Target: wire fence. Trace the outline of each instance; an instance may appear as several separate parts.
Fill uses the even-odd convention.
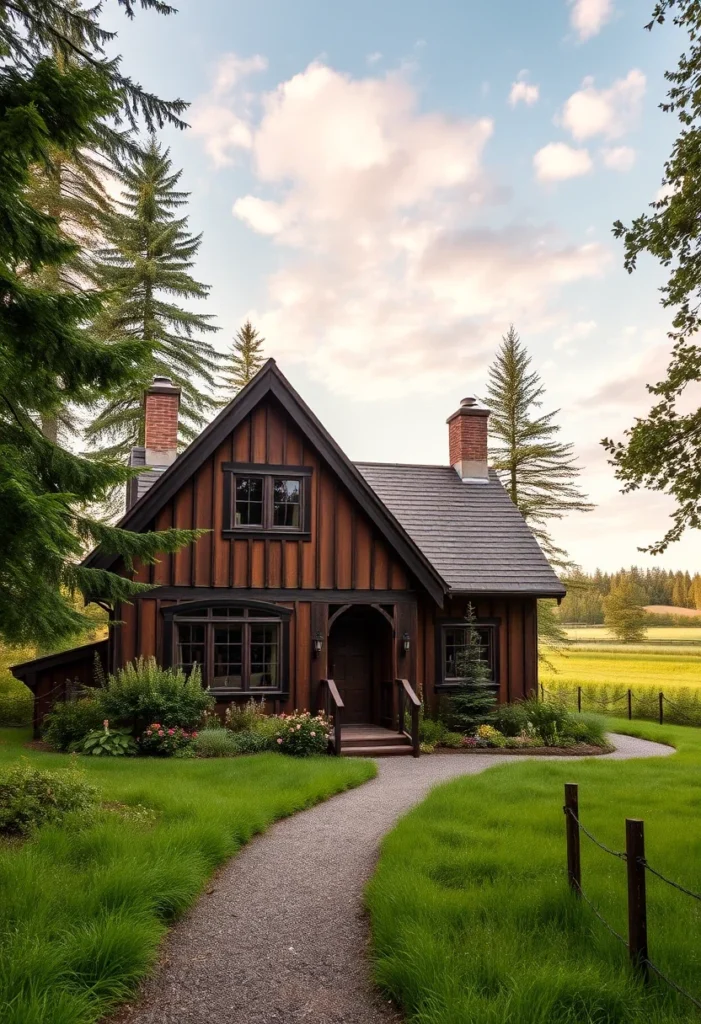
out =
[[[701,727],[701,688],[674,688],[665,692],[652,687],[627,688],[615,685],[579,685],[555,682],[550,688],[540,684],[539,691],[542,699],[555,700],[571,710],[581,713],[592,712],[599,714],[665,723]]]
[[[614,850],[602,842],[585,827],[580,818],[578,788],[577,784],[566,784],[564,810],[566,821],[568,883],[573,892],[586,903],[606,930],[627,948],[633,968],[645,983],[649,983],[651,973],[701,1011],[701,1001],[664,973],[650,958],[649,949],[646,884],[646,877],[649,873],[673,889],[694,900],[701,901],[701,894],[669,878],[648,863],[644,850],[644,822],[638,819],[626,819],[626,851]],[[627,939],[614,928],[585,892],[582,885],[580,838],[582,833],[604,853],[626,863],[628,915],[628,935]]]

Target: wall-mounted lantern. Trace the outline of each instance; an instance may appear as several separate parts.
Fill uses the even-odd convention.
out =
[[[408,632],[404,632],[402,637],[403,653],[405,656],[408,655],[410,648],[410,636]]]
[[[317,657],[321,654],[323,647],[323,636],[321,632],[317,631],[313,637],[312,641],[313,645],[313,652],[315,657]]]

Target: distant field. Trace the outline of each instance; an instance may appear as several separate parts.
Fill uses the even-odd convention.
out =
[[[656,641],[661,644],[668,640],[677,643],[686,641],[690,644],[697,642],[701,643],[701,627],[661,627],[649,627],[646,631],[646,641]],[[606,643],[618,645],[615,637],[607,627],[603,626],[584,626],[568,627],[564,630],[572,641],[583,643]],[[622,650],[630,649],[630,645],[620,645]]]
[[[548,656],[554,668],[540,667],[540,680],[545,687],[558,683],[563,683],[575,686],[598,685],[617,685],[632,688],[639,686],[652,685],[661,690],[672,687],[701,687],[701,648],[676,648],[626,649],[623,645],[595,648],[575,647],[565,654]]]
[[[672,605],[647,605],[644,610],[653,615],[672,615],[684,617],[697,617],[701,616],[701,612],[697,609],[682,608]]]

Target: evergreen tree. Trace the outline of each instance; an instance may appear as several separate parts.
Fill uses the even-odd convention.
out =
[[[468,603],[465,619],[467,625],[465,643],[456,656],[456,672],[465,683],[447,697],[444,713],[450,727],[464,733],[472,733],[481,724],[487,721],[496,701],[495,695],[490,685],[490,672],[484,656],[485,649],[476,626],[476,613],[472,604]]]
[[[0,12],[0,44],[5,61],[0,68],[0,286],[0,610],[0,641],[12,644],[37,643],[46,648],[83,629],[86,619],[71,601],[77,591],[86,600],[125,600],[148,588],[106,571],[83,568],[77,563],[87,544],[100,544],[105,551],[120,554],[128,567],[133,557],[152,562],[159,551],[170,551],[197,538],[193,531],[169,531],[139,535],[112,528],[91,518],[84,510],[127,476],[125,470],[101,459],[91,463],[47,439],[37,427],[37,420],[55,413],[69,401],[82,402],[87,394],[123,386],[137,370],[144,353],[143,344],[131,338],[107,347],[82,331],[83,324],[99,314],[100,296],[91,291],[52,293],[37,283],[43,274],[57,273],[75,256],[75,246],[62,236],[55,219],[31,206],[26,197],[33,165],[49,166],[51,148],[73,151],[90,143],[98,123],[119,117],[128,102],[125,85],[115,89],[116,68],[86,59],[62,68],[42,52],[44,24],[29,17],[64,6],[46,1],[40,4],[22,2]]]
[[[124,457],[134,445],[143,444],[142,394],[156,374],[171,378],[181,389],[179,440],[184,446],[197,436],[217,406],[215,373],[221,362],[214,348],[200,336],[218,330],[211,322],[212,316],[185,309],[171,299],[204,299],[210,287],[196,281],[190,274],[202,237],[189,234],[187,217],[177,217],[175,213],[187,203],[188,193],[176,190],[182,172],[173,172],[168,150],[163,151],[152,136],[144,152],[131,158],[119,177],[124,196],[104,229],[109,245],[101,254],[97,271],[99,283],[113,294],[93,326],[99,337],[111,344],[127,337],[141,339],[148,351],[140,376],[131,378],[126,385],[114,390],[86,431],[88,440],[109,455]]]
[[[223,377],[227,402],[236,395],[256,374],[262,367],[264,360],[262,348],[265,339],[260,336],[248,319],[239,330],[235,336],[231,350],[226,358],[226,365]]]
[[[559,410],[540,415],[535,412],[543,405],[544,388],[537,373],[530,369],[531,359],[512,324],[505,336],[489,371],[487,402],[491,410],[490,427],[490,458],[512,500],[522,513],[552,564],[559,569],[572,567],[566,552],[554,544],[547,528],[550,521],[560,519],[572,511],[589,511],[594,508],[576,484],[580,471],[572,444],[556,440],[561,427],[555,422]]]
[[[609,627],[618,639],[626,643],[636,642],[645,638],[647,614],[643,606],[644,597],[639,586],[631,578],[624,578],[619,583],[612,587],[610,594],[604,599],[605,624]]]
[[[669,18],[675,26],[688,33],[688,46],[680,56],[677,70],[665,72],[670,89],[660,109],[679,118],[679,133],[664,167],[663,184],[666,194],[650,204],[651,210],[634,219],[628,227],[618,220],[614,225],[614,235],[624,240],[624,266],[633,273],[642,252],[657,258],[670,275],[661,290],[663,307],[675,310],[671,338],[673,345],[665,379],[647,387],[655,402],[645,417],[637,417],[622,443],[606,438],[602,443],[608,452],[624,493],[643,488],[669,493],[676,503],[671,526],[664,536],[644,550],[660,554],[687,529],[701,529],[701,404],[688,402],[701,378],[701,348],[696,339],[701,323],[701,234],[698,229],[698,198],[701,193],[701,91],[699,87],[699,67],[701,63],[701,3],[697,0],[657,0],[648,29],[661,25]]]

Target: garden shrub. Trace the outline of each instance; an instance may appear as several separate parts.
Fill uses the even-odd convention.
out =
[[[197,731],[190,732],[178,726],[167,726],[158,722],[154,722],[147,727],[138,739],[138,747],[142,754],[160,756],[171,756],[188,745],[199,736]]]
[[[93,756],[132,756],[136,754],[138,749],[129,731],[125,729],[110,729],[108,720],[104,720],[102,728],[90,731],[80,746],[81,753]]]
[[[180,726],[190,731],[198,726],[205,712],[213,710],[214,700],[210,693],[202,687],[201,673],[198,667],[194,667],[188,677],[181,669],[159,667],[154,657],[146,659],[141,658],[127,665],[115,674],[108,677],[106,686],[99,692],[105,719],[130,726],[135,734],[141,733],[151,723],[157,722],[168,727]]]
[[[558,746],[563,738],[567,736],[567,724],[571,717],[565,706],[560,701],[544,701],[533,697],[521,702],[534,732],[542,741],[545,746]]]
[[[51,711],[44,717],[42,732],[43,738],[55,751],[72,752],[80,746],[88,733],[101,727],[105,716],[98,692],[80,699],[56,702]]]
[[[420,721],[419,733],[421,742],[434,745],[442,741],[443,737],[447,732],[445,725],[438,720],[423,717]]]
[[[488,724],[483,724],[477,728],[477,738],[478,744],[481,742],[488,746],[501,748],[506,746],[507,739],[499,730]]]
[[[278,729],[275,741],[282,752],[296,756],[308,756],[326,753],[328,748],[329,722],[325,715],[321,713],[313,717],[310,712],[300,712],[296,711],[291,715],[283,714],[277,717]]]
[[[0,726],[7,726],[16,727],[25,726],[31,723],[33,712],[33,695],[26,685],[12,676],[3,674],[0,680]]]
[[[491,686],[479,685],[460,687],[445,697],[442,703],[441,712],[441,717],[452,731],[458,731],[462,733],[474,733],[478,726],[488,721],[496,703],[496,694]]]
[[[199,732],[190,747],[197,756],[205,758],[234,756],[240,752],[237,740],[238,736],[223,728],[212,728],[208,727]]]
[[[602,746],[606,745],[605,734],[605,722],[601,717],[594,715],[582,714],[580,715],[569,715],[565,727],[566,735],[577,742],[586,743],[596,746]]]
[[[88,811],[97,806],[97,790],[87,783],[83,774],[73,767],[56,772],[34,768],[25,760],[0,771],[0,834],[26,836],[46,822],[55,820],[70,812]]]
[[[244,704],[231,703],[225,714],[225,727],[235,733],[255,731],[272,716],[266,715],[264,699],[257,701],[252,697]]]
[[[273,749],[282,749],[281,745],[276,744],[277,735],[274,739],[257,730],[255,731],[246,731],[230,734],[234,749],[234,753],[239,754],[251,754]],[[291,753],[293,751],[289,750],[285,752]]]
[[[455,732],[445,731],[440,740],[440,744],[445,747],[456,749],[462,747],[464,738],[461,733]]]
[[[531,725],[528,717],[527,708],[522,702],[500,704],[494,709],[489,717],[489,722],[506,737],[519,737],[523,732],[528,732]]]

